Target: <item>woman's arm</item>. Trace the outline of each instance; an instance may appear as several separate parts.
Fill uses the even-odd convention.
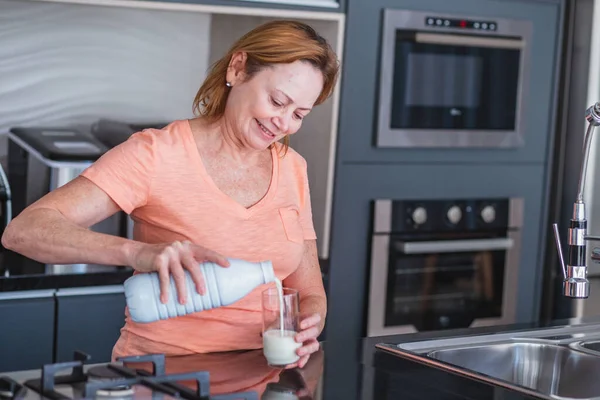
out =
[[[301,262],[296,271],[283,281],[283,286],[298,289],[300,298],[300,306],[301,320],[316,313],[320,316],[320,320],[316,325],[318,332],[317,336],[321,333],[324,327],[327,310],[327,302],[322,277],[321,270],[318,259],[316,240],[306,240],[304,254]],[[303,325],[299,328],[304,329]]]
[[[2,235],[2,245],[6,248],[42,263],[56,263],[60,264],[83,263],[110,265],[128,265],[137,243],[125,238],[94,232],[89,227],[109,217],[120,210],[116,203],[103,191],[88,179],[80,176],[63,186],[52,191],[28,207],[12,220]]]
[[[9,225],[2,236],[2,245],[6,248],[42,263],[70,264],[81,263],[130,266],[141,272],[157,271],[160,279],[161,299],[163,303],[168,300],[169,275],[173,275],[180,303],[185,304],[187,297],[184,269],[189,271],[196,286],[198,293],[203,294],[205,290],[204,280],[197,266],[197,261],[211,260],[225,267],[230,264],[223,256],[198,245],[185,242],[178,242],[159,244],[148,244],[116,236],[95,232],[87,228],[120,211],[119,207],[103,190],[86,178],[79,176],[65,185],[52,191],[20,213]]]

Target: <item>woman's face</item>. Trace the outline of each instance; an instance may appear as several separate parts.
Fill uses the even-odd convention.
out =
[[[299,61],[289,64],[278,64],[265,68],[258,72],[249,80],[244,79],[244,72],[245,55],[240,54],[233,57],[227,76],[228,80],[232,85],[228,99],[225,113],[228,129],[232,129],[237,138],[247,147],[258,150],[264,149],[287,135],[293,134],[299,130],[303,120],[311,110],[323,87],[323,77],[320,71],[308,63]]]

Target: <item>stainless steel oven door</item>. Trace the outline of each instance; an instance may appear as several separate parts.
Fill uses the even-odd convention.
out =
[[[379,336],[449,328],[482,326],[511,323],[515,321],[516,301],[513,291],[516,286],[521,238],[521,230],[513,230],[505,237],[496,237],[461,240],[406,241],[391,234],[374,234],[372,241],[367,336]]]

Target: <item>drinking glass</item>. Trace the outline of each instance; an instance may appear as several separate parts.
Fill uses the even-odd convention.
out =
[[[283,295],[281,301],[277,288],[273,287],[265,290],[262,294],[263,338],[263,352],[269,365],[278,368],[282,368],[297,361],[299,358],[295,351],[303,344],[296,342],[294,338],[299,329],[299,295],[297,290],[289,288],[282,288]],[[280,306],[281,302],[283,305],[283,312]]]

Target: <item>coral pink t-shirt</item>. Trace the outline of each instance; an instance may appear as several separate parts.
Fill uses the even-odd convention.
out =
[[[265,196],[253,206],[246,208],[232,199],[218,188],[206,171],[191,130],[188,120],[178,120],[161,129],[148,129],[134,134],[125,142],[109,151],[81,174],[104,190],[134,220],[134,239],[145,243],[159,243],[187,240],[218,252],[227,257],[252,261],[271,260],[277,277],[283,280],[297,269],[303,257],[304,240],[316,238],[312,220],[306,162],[297,152],[290,148],[284,156],[277,151],[283,146],[279,144],[271,149],[273,164],[271,183]],[[113,358],[126,355],[161,353],[175,355],[258,348],[262,347],[261,291],[273,284],[259,286],[247,296],[232,305],[147,324],[139,324],[132,321],[125,309],[125,324],[113,351]],[[306,282],[307,292],[316,286],[314,282]]]

